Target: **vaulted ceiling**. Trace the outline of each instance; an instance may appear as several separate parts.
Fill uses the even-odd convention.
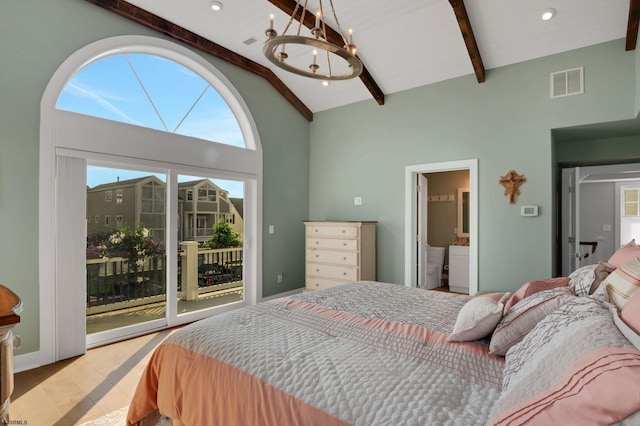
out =
[[[332,0],[342,28],[352,27],[359,57],[366,69],[358,79],[335,81],[326,87],[316,80],[291,74],[271,64],[263,54],[263,45],[270,15],[274,14],[275,28],[281,33],[288,20],[297,0],[220,0],[224,7],[218,12],[213,12],[208,0],[86,0],[230,62],[265,78],[307,119],[312,120],[313,113],[365,100],[384,105],[385,95],[473,73],[479,84],[491,78],[491,69],[626,37],[626,50],[635,50],[640,12],[640,0],[484,0],[480,1],[446,0]],[[557,16],[547,22],[541,19],[542,10],[554,7]],[[317,0],[308,0],[309,20],[317,7]],[[337,27],[328,17],[326,23]]]

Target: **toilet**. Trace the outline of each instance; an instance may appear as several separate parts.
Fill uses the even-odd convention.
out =
[[[441,286],[442,280],[442,273],[445,255],[445,248],[443,247],[427,246],[427,270],[426,289],[433,289]]]

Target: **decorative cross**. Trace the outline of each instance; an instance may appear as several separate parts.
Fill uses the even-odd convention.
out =
[[[500,178],[499,183],[505,188],[504,195],[509,197],[509,203],[514,205],[515,201],[515,195],[520,195],[519,187],[525,182],[526,182],[526,178],[522,175],[517,174],[514,170],[510,170],[508,173]]]

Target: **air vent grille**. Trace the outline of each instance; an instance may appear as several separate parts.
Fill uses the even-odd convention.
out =
[[[551,89],[550,94],[551,98],[555,98],[585,93],[584,92],[584,68],[582,67],[551,73],[550,77]]]

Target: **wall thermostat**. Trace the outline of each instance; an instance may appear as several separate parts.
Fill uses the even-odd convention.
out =
[[[522,206],[521,209],[521,216],[530,216],[528,217],[538,216],[538,206]]]

